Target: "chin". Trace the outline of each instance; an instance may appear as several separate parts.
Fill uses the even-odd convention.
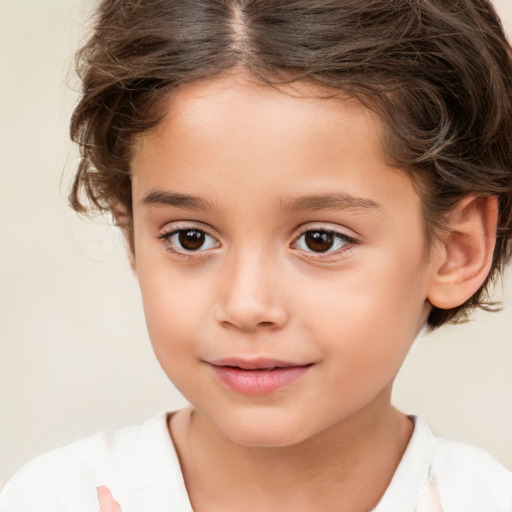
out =
[[[290,446],[298,444],[311,437],[315,433],[308,433],[295,422],[288,418],[284,421],[275,417],[268,418],[266,422],[264,418],[237,418],[232,421],[219,424],[213,423],[214,426],[221,435],[230,441],[241,446],[256,448],[277,448]]]
[[[230,433],[220,432],[233,443],[249,448],[282,448],[298,444],[306,439],[306,437],[292,437],[287,433],[281,433],[279,434],[271,432],[237,432],[232,434]]]

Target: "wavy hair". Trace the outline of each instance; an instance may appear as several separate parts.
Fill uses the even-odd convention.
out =
[[[464,304],[451,310],[433,309],[427,322],[432,329],[448,321],[462,320],[473,307],[491,308],[485,297],[487,288],[509,257],[512,230],[512,53],[492,4],[484,0],[105,0],[99,3],[92,35],[77,55],[77,68],[83,84],[82,96],[71,119],[71,138],[80,145],[81,157],[70,195],[71,206],[79,212],[111,211],[116,204],[131,212],[130,162],[136,137],[156,126],[163,119],[163,103],[174,91],[188,83],[243,71],[272,86],[298,81],[311,82],[327,95],[352,94],[381,116],[385,128],[384,149],[391,162],[411,176],[422,202],[427,241],[446,225],[446,216],[459,200],[468,194],[495,195],[499,202],[499,222],[491,272],[480,290]]]

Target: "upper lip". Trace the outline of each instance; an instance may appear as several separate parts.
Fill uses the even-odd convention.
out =
[[[271,358],[241,359],[243,358],[226,358],[222,359],[206,361],[213,366],[226,367],[231,367],[249,370],[262,369],[284,368],[291,367],[299,367],[311,365],[313,363],[301,363],[279,360]]]

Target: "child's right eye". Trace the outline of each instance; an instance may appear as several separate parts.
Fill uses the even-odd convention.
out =
[[[179,228],[163,234],[157,237],[163,240],[167,250],[173,253],[176,253],[184,255],[194,253],[199,253],[220,246],[219,242],[212,236],[202,229],[194,228]]]

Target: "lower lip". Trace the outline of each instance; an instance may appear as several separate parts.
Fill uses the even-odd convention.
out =
[[[220,380],[233,390],[248,395],[267,395],[282,389],[296,381],[309,369],[311,365],[303,366],[279,368],[271,370],[248,370],[226,366],[220,366],[210,365]]]

